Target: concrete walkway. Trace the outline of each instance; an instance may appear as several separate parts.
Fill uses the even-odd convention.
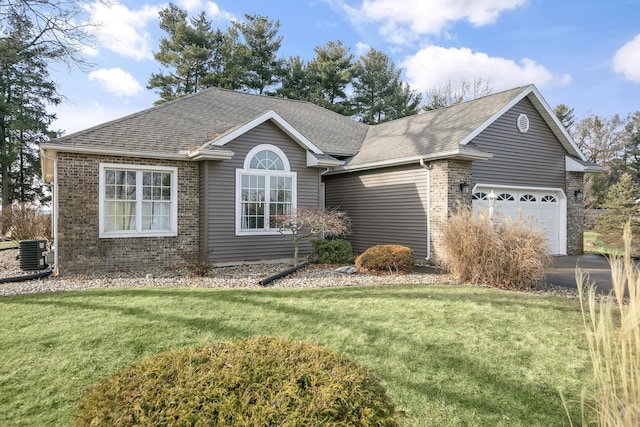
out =
[[[610,265],[606,257],[600,255],[588,254],[577,256],[559,256],[553,258],[552,266],[547,270],[546,277],[548,283],[558,286],[573,288],[577,288],[576,279],[576,267],[588,274],[586,283],[595,283],[599,293],[608,294],[612,289]]]

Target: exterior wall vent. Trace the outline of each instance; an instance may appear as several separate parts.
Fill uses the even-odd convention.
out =
[[[46,260],[47,246],[47,240],[24,240],[19,242],[19,259],[20,269],[24,271],[42,270],[47,268],[48,264]]]
[[[527,115],[525,114],[520,114],[517,119],[517,124],[518,130],[522,133],[526,133],[529,129],[529,120]]]

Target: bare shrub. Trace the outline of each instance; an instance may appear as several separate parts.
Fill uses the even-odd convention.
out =
[[[193,252],[185,252],[181,255],[187,265],[187,267],[192,274],[199,277],[204,277],[208,275],[212,269],[213,265],[209,260],[210,251],[195,251]]]
[[[7,235],[15,240],[52,240],[51,216],[47,214],[43,214],[40,206],[32,203],[15,203],[9,207],[5,208],[0,216],[0,229],[7,231]]]
[[[378,273],[382,272],[395,273],[410,273],[414,271],[415,261],[412,250],[407,247],[399,245],[376,245],[368,249],[356,258],[355,263],[356,267],[359,272],[373,272]]]
[[[487,213],[474,214],[470,208],[462,208],[450,218],[445,231],[443,252],[441,262],[459,281],[515,289],[528,289],[533,288],[544,280],[544,272],[550,261],[546,241],[542,234],[522,219],[515,221],[506,218],[492,227]]]
[[[612,294],[597,301],[595,284],[586,285],[585,273],[577,272],[578,286],[585,330],[593,367],[594,389],[587,393],[588,402],[582,401],[583,408],[591,406],[595,411],[598,426],[621,426],[628,427],[640,425],[640,272],[631,256],[632,229],[628,222],[624,229],[623,239],[625,244],[625,257],[614,257],[610,259],[613,289]]]

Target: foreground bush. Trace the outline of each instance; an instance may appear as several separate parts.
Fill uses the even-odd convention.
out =
[[[311,242],[313,248],[312,257],[316,258],[318,262],[325,264],[345,264],[350,263],[353,259],[353,252],[351,244],[347,241],[342,239],[330,239],[326,240],[320,239],[313,239]]]
[[[355,263],[358,271],[365,272],[375,272],[380,273],[384,272],[399,273],[411,273],[415,265],[415,260],[413,256],[413,252],[410,248],[399,245],[377,245],[368,249],[356,258]]]
[[[597,301],[595,284],[586,285],[587,280],[583,272],[578,278],[578,286],[585,330],[593,367],[594,389],[587,392],[582,408],[593,408],[597,418],[597,426],[640,426],[640,272],[631,257],[632,230],[628,222],[624,230],[625,256],[611,259],[611,266],[613,291],[610,297]]]
[[[445,230],[443,254],[440,261],[458,281],[517,289],[530,289],[544,281],[544,272],[550,261],[546,240],[541,233],[522,220],[514,221],[507,218],[498,222],[492,227],[487,214],[475,214],[469,209],[461,209],[450,218]]]
[[[170,425],[325,426],[349,425],[354,426],[395,426],[394,406],[380,382],[372,373],[334,352],[313,344],[277,338],[260,337],[219,344],[208,347],[170,352],[150,357],[113,376],[85,392],[80,401],[74,426],[98,425],[121,426],[140,425],[147,426]]]
[[[9,207],[5,208],[0,215],[0,231],[5,231],[7,235],[16,240],[52,240],[51,216],[42,213],[41,207],[35,204],[29,203],[15,203]]]

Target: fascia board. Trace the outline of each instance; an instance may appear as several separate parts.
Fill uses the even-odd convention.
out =
[[[453,151],[441,152],[423,156],[415,156],[399,159],[385,161],[373,162],[352,166],[347,165],[343,167],[326,173],[328,175],[333,174],[346,173],[366,170],[405,165],[419,162],[422,160],[427,162],[436,160],[453,159],[474,161],[475,160],[487,160],[494,156],[491,154],[477,151],[451,150]]]
[[[41,145],[41,150],[49,155],[55,154],[59,152],[102,155],[107,155],[127,157],[150,158],[156,159],[177,160],[226,160],[231,158],[234,153],[228,150],[219,150],[207,152],[197,151],[191,152],[183,151],[175,153],[118,150],[90,147],[84,147],[47,143]]]

